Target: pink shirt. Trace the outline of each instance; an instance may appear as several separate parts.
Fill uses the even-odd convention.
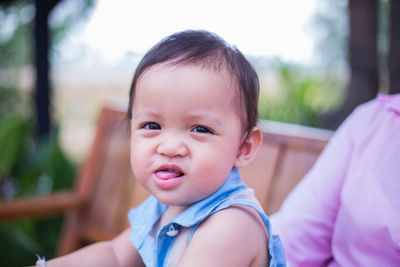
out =
[[[381,95],[376,99],[360,106],[351,114],[336,132],[312,169],[286,199],[279,212],[271,216],[272,230],[281,236],[287,259],[291,266],[400,266],[400,94],[391,96]]]

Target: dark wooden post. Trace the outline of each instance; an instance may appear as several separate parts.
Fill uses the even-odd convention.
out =
[[[390,3],[390,15],[389,50],[388,64],[389,66],[389,92],[392,94],[396,93],[400,93],[400,0],[392,0]]]
[[[35,0],[36,12],[34,28],[35,57],[36,77],[36,88],[34,96],[37,122],[37,134],[39,138],[42,138],[48,136],[51,130],[51,103],[50,99],[51,95],[51,88],[49,78],[50,65],[49,60],[49,52],[51,40],[49,31],[48,18],[51,11],[60,0]]]
[[[349,26],[350,30],[348,44],[348,58],[350,69],[350,79],[344,101],[339,110],[322,118],[324,127],[332,129],[336,129],[353,110],[358,105],[376,97],[379,90],[379,74],[378,59],[377,42],[378,20],[378,0],[349,0]]]

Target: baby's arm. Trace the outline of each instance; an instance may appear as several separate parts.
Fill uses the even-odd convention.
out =
[[[129,237],[131,230],[127,229],[117,237],[110,241],[94,243],[94,244],[88,246],[64,256],[51,260],[46,263],[46,267],[69,266],[94,266],[98,267],[105,266],[144,266],[144,265],[138,252],[130,242]]]
[[[234,206],[215,213],[202,223],[196,231],[189,245],[178,266],[268,266],[268,237],[262,221],[258,214],[250,208]]]

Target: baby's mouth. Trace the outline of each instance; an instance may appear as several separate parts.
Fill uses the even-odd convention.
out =
[[[172,166],[164,165],[154,172],[154,181],[157,186],[163,190],[171,190],[179,186],[179,185],[183,180],[185,175],[178,166]]]
[[[166,169],[161,169],[156,171],[155,173],[158,178],[164,180],[172,179],[180,177],[184,175],[184,173],[180,171],[175,169],[171,169],[165,168]]]

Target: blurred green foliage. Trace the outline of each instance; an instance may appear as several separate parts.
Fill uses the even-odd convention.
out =
[[[33,21],[35,13],[34,0],[20,0],[18,1],[6,1],[0,5],[0,49],[0,201],[9,201],[16,197],[22,196],[46,194],[61,189],[71,188],[76,171],[76,166],[65,155],[59,143],[57,125],[48,139],[39,141],[34,138],[35,130],[35,115],[32,108],[31,91],[26,89],[23,90],[18,86],[23,70],[32,66],[33,56]],[[0,222],[0,243],[2,247],[0,251],[0,266],[27,266],[35,263],[37,253],[48,258],[53,257],[57,246],[62,220],[62,216],[57,218],[38,220],[25,219],[10,223]],[[87,16],[94,6],[95,0],[81,0],[79,1],[61,1],[56,8],[58,16],[50,16],[50,26],[52,37],[51,55],[53,56],[57,46],[65,37],[72,26]]]
[[[32,23],[34,16],[35,9],[34,11],[33,1],[16,1],[11,4],[5,5],[0,5],[0,21],[2,21],[0,29],[0,69],[7,72],[7,76],[5,78],[3,72],[1,76],[1,85],[8,84],[6,85],[15,84],[18,73],[17,68],[27,65],[31,62],[33,46],[32,32],[33,28]],[[10,79],[11,74],[14,79]]]
[[[58,190],[71,187],[73,178],[75,174],[75,167],[63,152],[59,144],[57,131],[51,135],[49,139],[35,143],[33,139],[33,127],[31,124],[32,119],[27,116],[12,113],[0,121],[0,147],[2,148],[0,152],[0,177],[4,183],[9,182],[13,183],[15,193],[2,189],[0,192],[0,199],[6,200],[12,198],[16,195],[20,196],[36,194],[46,194],[53,190]]]
[[[316,59],[321,66],[326,69],[340,67],[347,63],[347,42],[349,34],[348,19],[348,0],[338,0],[334,1],[328,0],[318,0],[316,3],[316,10],[310,22],[309,27],[312,32],[315,39],[315,52],[317,56]]]
[[[0,251],[0,265],[10,267],[33,266],[37,259],[35,254],[39,254],[47,259],[54,257],[62,222],[62,218],[60,217],[43,220],[31,220],[27,219],[11,223],[1,223],[0,228],[1,243],[5,244]]]
[[[12,113],[0,120],[0,200],[9,201],[18,196],[47,194],[60,189],[71,188],[76,171],[76,167],[64,154],[59,144],[56,132],[47,140],[43,140],[37,144],[33,141],[33,127],[31,118],[20,114]],[[45,220],[21,220],[16,222],[0,224],[0,243],[5,244],[0,251],[0,266],[26,266],[35,263],[35,252],[48,258],[53,257],[58,242],[58,238],[61,227],[62,218],[53,218]]]
[[[275,88],[267,88],[261,84],[261,91],[259,103],[259,110],[260,118],[264,119],[305,125],[315,127],[321,127],[320,122],[321,115],[333,109],[341,99],[344,89],[344,82],[339,77],[322,73],[316,70],[308,70],[304,67],[293,64],[288,64],[281,61],[276,61],[273,65],[273,72],[277,81]]]

